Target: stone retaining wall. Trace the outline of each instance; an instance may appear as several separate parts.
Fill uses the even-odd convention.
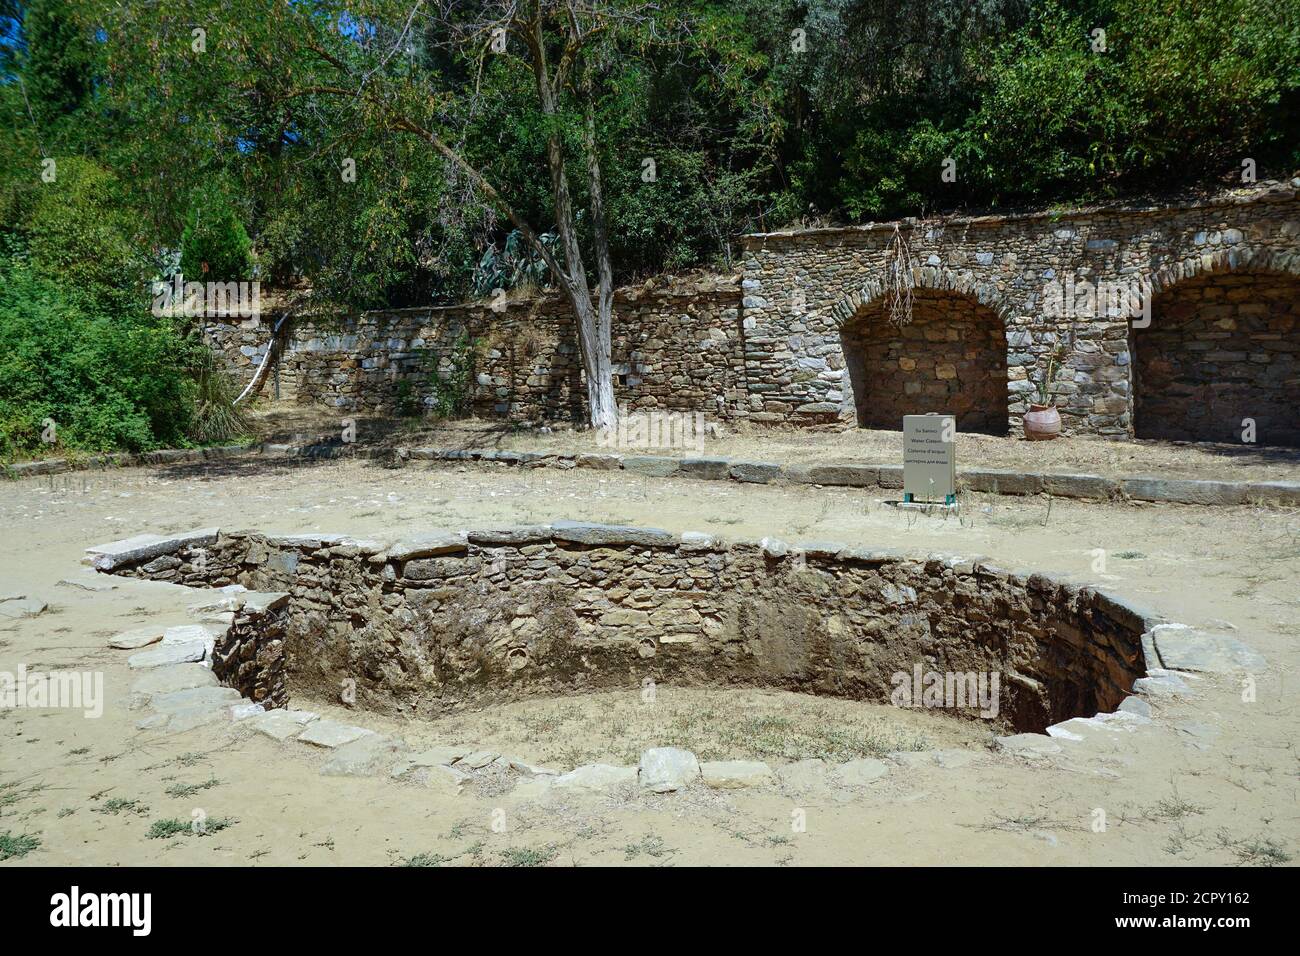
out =
[[[403,404],[427,409],[438,403],[435,373],[443,382],[463,381],[468,389],[468,409],[476,414],[528,420],[584,420],[585,392],[570,310],[562,300],[548,299],[503,304],[499,311],[489,305],[397,310],[292,322],[265,394],[279,393],[282,399],[348,410],[401,413]],[[629,409],[705,410],[713,417],[731,418],[743,413],[748,399],[737,281],[733,278],[715,277],[693,283],[674,283],[665,288],[620,290],[615,302],[613,356],[616,396]],[[207,339],[241,384],[250,380],[266,353],[275,319],[268,316],[259,321],[210,320],[206,328]]]
[[[826,543],[724,542],[702,534],[558,522],[550,526],[428,534],[394,542],[337,535],[274,535],[206,529],[177,540],[165,565],[157,563],[159,543],[147,535],[95,550],[92,560],[104,571],[193,585],[230,585],[289,594],[282,612],[266,616],[259,635],[237,626],[214,658],[242,662],[226,676],[280,701],[280,678],[259,674],[260,667],[284,668],[288,695],[302,690],[335,698],[346,682],[354,682],[358,704],[394,714],[431,715],[463,706],[531,695],[659,682],[763,686],[888,702],[899,672],[999,673],[1001,722],[1020,730],[1040,730],[1058,721],[1115,709],[1145,670],[1143,638],[1156,619],[1105,593],[950,555],[913,556]]]
[[[1007,414],[1015,428],[1054,352],[1061,349],[1066,373],[1053,388],[1067,431],[1122,436],[1132,434],[1131,353],[1128,316],[1101,306],[1097,315],[1077,314],[1085,287],[1141,285],[1158,293],[1196,276],[1250,270],[1291,275],[1300,274],[1300,210],[1294,181],[1285,185],[1191,204],[1153,208],[1104,208],[1007,216],[962,217],[747,236],[743,266],[743,309],[750,353],[766,345],[770,355],[747,368],[750,382],[780,381],[785,396],[764,404],[761,420],[786,420],[803,416],[854,417],[856,404],[876,401],[882,393],[871,384],[868,397],[854,396],[852,384],[836,373],[843,331],[864,320],[879,321],[870,311],[883,298],[886,254],[896,234],[909,244],[916,287],[955,293],[966,301],[973,322],[977,303],[995,311],[1007,330]],[[1072,289],[1073,316],[1051,308],[1050,291]],[[807,376],[808,358],[820,358],[827,366],[814,376]],[[1270,434],[1258,437],[1261,444],[1284,443]]]
[[[980,431],[1014,431],[1055,359],[1051,391],[1068,433],[1132,436],[1136,414],[1151,416],[1153,435],[1240,442],[1242,416],[1257,419],[1257,445],[1300,444],[1291,412],[1296,399],[1296,330],[1291,305],[1300,286],[1300,179],[1198,202],[1160,207],[1111,207],[1000,216],[950,217],[745,236],[740,273],[619,292],[614,325],[617,400],[631,408],[700,411],[715,418],[799,424],[842,423],[898,428],[903,412],[953,412]],[[475,413],[530,420],[581,419],[584,396],[571,317],[564,302],[553,298],[493,308],[486,305],[371,313],[330,321],[297,319],[278,367],[280,396],[350,410],[393,410],[407,381],[413,404],[434,404],[430,373],[449,375],[474,341],[470,406]],[[244,383],[268,347],[273,318],[259,323],[210,322],[207,336]],[[909,243],[914,329],[887,329],[886,259],[895,236]],[[1189,318],[1175,315],[1193,293],[1178,292],[1184,282],[1213,277],[1196,295],[1204,298],[1234,275],[1252,275],[1251,288],[1226,315],[1212,302]],[[1148,303],[1170,289],[1180,304],[1152,308],[1152,328],[1144,334],[1106,294],[1132,289]],[[1133,374],[1135,347],[1140,359],[1164,353],[1173,369]]]

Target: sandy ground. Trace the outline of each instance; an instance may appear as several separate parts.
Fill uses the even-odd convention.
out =
[[[1292,864],[1300,852],[1300,778],[1296,752],[1300,515],[1276,510],[1111,505],[971,496],[961,518],[900,514],[856,490],[747,486],[584,471],[520,470],[490,465],[385,467],[367,462],[282,462],[246,460],[219,467],[80,473],[0,484],[0,590],[43,597],[51,608],[36,618],[0,622],[0,670],[74,668],[102,671],[109,703],[99,720],[65,710],[0,710],[0,842],[13,848],[33,837],[40,845],[2,864],[391,864],[408,861],[457,865],[1152,864]],[[817,752],[831,727],[919,737],[924,744],[968,749],[974,760],[965,767],[899,766],[857,794],[698,790],[663,796],[619,794],[540,801],[513,793],[452,797],[387,779],[322,778],[320,754],[211,725],[173,736],[138,730],[124,703],[133,677],[107,636],[167,616],[182,624],[193,595],[172,586],[114,578],[112,591],[90,592],[59,580],[86,576],[78,563],[86,546],[146,531],[177,531],[204,525],[271,530],[376,533],[556,519],[563,517],[707,531],[730,537],[840,540],[865,545],[986,554],[1000,563],[1104,584],[1178,621],[1231,632],[1269,659],[1251,703],[1229,678],[1198,680],[1199,697],[1160,704],[1155,724],[1043,763],[1030,764],[981,749],[982,729],[886,713],[864,704],[786,699],[785,695],[664,688],[664,710],[649,718],[635,706],[636,691],[531,703],[430,724],[387,724],[373,715],[347,713],[348,719],[422,740],[444,740],[466,733],[563,763],[577,751],[620,759],[661,735],[714,750],[734,744],[745,717],[785,718],[788,731],[762,746]],[[198,812],[227,826],[207,835],[148,836],[159,820],[187,822]],[[336,702],[294,701],[296,705],[342,709]]]
[[[707,437],[684,448],[601,447],[595,432],[557,425],[548,433],[488,420],[462,419],[440,424],[424,419],[362,417],[353,420],[357,445],[385,447],[420,446],[563,452],[609,452],[633,455],[710,456],[789,463],[850,461],[873,464],[902,462],[902,432],[849,428],[810,429],[724,423],[718,437]],[[1188,443],[1079,437],[1032,443],[1021,438],[958,433],[957,466],[1100,474],[1111,478],[1142,475],[1225,480],[1300,480],[1300,449],[1202,443]],[[252,417],[259,436],[269,442],[298,443],[339,439],[346,416],[322,409],[283,404],[263,404]]]

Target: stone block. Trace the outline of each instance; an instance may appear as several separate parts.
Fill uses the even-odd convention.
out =
[[[642,787],[658,793],[672,792],[683,788],[699,780],[701,775],[700,766],[694,754],[684,749],[669,747],[648,749],[642,752],[639,767],[639,782]]]
[[[650,477],[666,477],[676,474],[680,467],[680,460],[674,457],[666,456],[631,456],[623,458],[622,465],[624,471]]]
[[[683,477],[707,480],[725,480],[728,476],[731,463],[729,459],[723,458],[682,458],[680,465],[679,474]]]
[[[670,547],[676,544],[676,536],[661,529],[608,525],[563,520],[554,522],[552,526],[552,540],[599,546],[625,547],[635,545],[654,547]]]
[[[775,463],[742,461],[732,461],[729,470],[730,477],[735,480],[748,483],[767,483],[782,477],[782,466]]]

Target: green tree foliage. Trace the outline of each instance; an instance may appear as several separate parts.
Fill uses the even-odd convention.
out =
[[[517,33],[502,51],[489,50],[490,33],[462,29],[502,11],[546,7],[540,52],[552,71],[565,53],[566,7],[558,0],[313,0],[309,3],[250,0],[0,0],[0,236],[16,243],[10,274],[37,289],[48,308],[76,309],[84,335],[104,330],[100,320],[153,329],[141,306],[164,249],[182,248],[188,278],[248,278],[252,253],[261,280],[275,284],[308,283],[320,299],[362,308],[448,302],[484,292],[511,275],[556,282],[555,270],[481,184],[489,182],[538,236],[559,226],[547,147],[561,147],[579,247],[596,247],[586,158],[600,165],[610,260],[616,282],[730,259],[736,234],[823,219],[874,220],[971,207],[1086,201],[1239,184],[1242,159],[1255,159],[1260,177],[1290,175],[1300,164],[1300,5],[1252,0],[657,0],[584,0],[579,13],[599,23],[548,110],[539,103],[532,53]],[[483,179],[475,178],[394,116],[431,131]],[[591,286],[602,259],[583,253]],[[956,182],[940,178],[946,158],[956,161]],[[561,270],[569,267],[560,243],[549,254]]]
[[[77,128],[86,123],[93,94],[98,55],[90,31],[78,15],[79,5],[69,0],[7,0],[0,8],[0,16],[7,14],[22,23],[22,42],[0,56],[0,66],[6,60],[21,63],[21,82],[19,91],[29,118],[34,121],[47,154],[70,146],[75,149],[85,140],[84,130]]]
[[[1196,3],[1174,3],[1167,0],[1120,0],[1086,5],[1081,12],[1055,0],[1041,7],[1031,22],[991,53],[978,105],[951,139],[951,153],[970,178],[972,195],[987,202],[1105,197],[1225,179],[1247,157],[1284,174],[1299,161],[1296,106],[1300,106],[1300,9],[1286,4],[1266,10],[1251,0],[1200,0]]]
[[[43,182],[34,177],[14,200],[12,228],[24,237],[33,269],[79,295],[109,299],[115,309],[143,299],[150,267],[142,251],[143,243],[128,204],[128,191],[113,173],[86,158],[72,157],[56,162],[53,182]]]
[[[37,273],[21,256],[0,257],[0,455],[71,449],[91,451],[138,450],[185,444],[194,388],[181,363],[187,347],[168,323],[141,311],[132,317],[98,311],[93,300]]]
[[[248,281],[252,270],[251,241],[231,202],[223,190],[218,187],[208,186],[196,191],[191,203],[181,241],[180,272],[189,279],[201,281]]]

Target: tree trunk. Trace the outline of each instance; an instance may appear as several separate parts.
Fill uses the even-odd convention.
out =
[[[612,343],[613,276],[603,198],[603,186],[596,141],[593,96],[589,67],[584,67],[582,89],[584,100],[584,130],[583,141],[588,177],[588,187],[598,282],[598,294],[595,320],[598,367],[594,384],[588,372],[588,391],[593,410],[593,423],[603,422],[596,427],[611,428],[616,427],[618,414],[613,392],[611,359]],[[609,415],[598,418],[595,411],[598,407]]]
[[[552,181],[556,226],[565,254],[565,270],[558,278],[573,308],[587,390],[589,423],[597,429],[614,429],[618,423],[612,383],[610,303],[613,295],[605,292],[609,283],[607,247],[600,276],[600,303],[594,308],[574,219],[562,143],[558,132],[551,131],[547,143],[547,159]],[[558,115],[558,92],[552,83],[548,70],[540,9],[533,8],[530,41],[533,67],[543,113],[553,117]],[[603,213],[599,227],[603,241]]]

